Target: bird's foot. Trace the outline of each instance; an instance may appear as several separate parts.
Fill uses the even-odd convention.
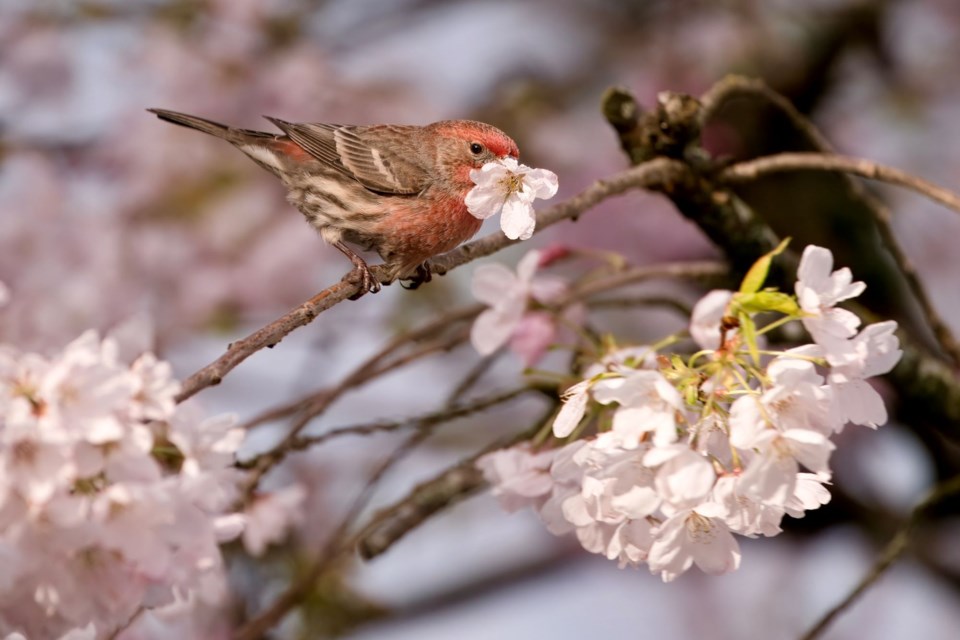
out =
[[[381,288],[381,284],[367,264],[361,261],[345,278],[348,281],[355,284],[359,284],[359,290],[347,299],[355,301],[367,293],[377,293]]]
[[[424,262],[418,266],[415,272],[409,277],[401,280],[401,285],[404,289],[413,290],[419,288],[419,286],[432,280],[432,273],[428,263]]]
[[[368,292],[375,293],[379,291],[381,287],[380,281],[372,272],[370,268],[363,259],[341,241],[331,243],[332,245],[344,254],[354,265],[354,269],[344,277],[344,280],[351,283],[360,285],[359,290],[347,299],[356,300]]]

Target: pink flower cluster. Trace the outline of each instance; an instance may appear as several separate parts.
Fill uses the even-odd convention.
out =
[[[824,248],[807,247],[802,258],[791,318],[802,321],[815,343],[757,358],[756,336],[740,335],[729,313],[741,293],[712,291],[694,310],[690,333],[703,349],[688,360],[660,357],[650,348],[616,349],[584,372],[582,381],[569,388],[552,428],[555,438],[571,438],[596,424],[596,434],[555,449],[535,450],[528,444],[492,453],[478,461],[495,494],[509,510],[531,505],[553,534],[574,532],[585,549],[627,565],[645,564],[668,582],[695,565],[713,575],[737,569],[741,556],[734,533],[750,537],[777,535],[783,515],[797,517],[829,501],[831,437],[849,422],[875,427],[887,419],[882,399],[866,379],[888,372],[901,357],[894,321],[870,325],[858,333],[859,319],[834,305],[863,291],[847,269],[832,272],[832,255]]]
[[[125,345],[113,337],[103,339],[90,330],[52,358],[0,346],[0,556],[4,568],[0,577],[0,632],[20,632],[29,637],[54,637],[83,628],[99,638],[126,623],[140,608],[164,605],[186,595],[218,597],[221,577],[218,520],[235,501],[238,472],[233,469],[234,455],[244,435],[228,416],[202,420],[173,402],[180,385],[172,379],[170,365],[145,352],[130,363],[124,360]]]

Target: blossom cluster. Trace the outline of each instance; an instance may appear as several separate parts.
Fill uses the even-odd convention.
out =
[[[829,501],[831,438],[849,422],[876,428],[888,419],[881,396],[866,380],[891,370],[901,356],[894,321],[870,325],[859,331],[859,318],[836,304],[863,292],[864,283],[854,282],[849,269],[834,270],[831,252],[812,245],[803,252],[794,296],[761,288],[774,253],[763,258],[746,277],[740,291],[711,291],[694,309],[689,334],[702,349],[688,358],[659,353],[652,347],[613,348],[583,371],[582,380],[567,389],[563,404],[552,424],[552,437],[568,441],[555,449],[522,445],[489,454],[477,462],[506,509],[532,506],[553,534],[574,532],[585,549],[619,561],[621,566],[643,564],[669,582],[695,565],[712,575],[737,569],[741,556],[734,533],[748,537],[777,535],[784,515],[799,517]],[[795,319],[803,323],[814,342],[782,351],[761,348],[765,332]],[[775,312],[782,316],[759,329],[756,322]]]
[[[210,589],[221,568],[217,519],[234,502],[237,473],[233,468],[234,454],[244,435],[228,416],[202,420],[174,404],[179,385],[172,377],[170,365],[147,352],[125,363],[121,341],[88,331],[52,358],[0,346],[0,553],[5,567],[0,582],[0,629],[22,631],[29,637],[55,637],[70,629],[93,625],[101,634],[126,622],[138,609],[171,603],[177,595]]]

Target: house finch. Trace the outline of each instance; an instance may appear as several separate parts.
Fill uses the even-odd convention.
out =
[[[380,285],[363,259],[345,243],[377,252],[388,267],[388,279],[414,279],[416,283],[430,279],[425,260],[455,247],[476,233],[483,222],[469,213],[463,200],[474,185],[469,172],[497,159],[519,156],[516,143],[499,129],[483,123],[463,120],[440,121],[426,126],[395,125],[345,126],[330,124],[296,124],[268,117],[284,134],[275,134],[235,128],[193,116],[160,109],[149,109],[163,120],[202,131],[232,143],[259,165],[279,177],[288,189],[288,201],[300,210],[325,241],[338,249],[352,262],[364,291],[378,292]]]

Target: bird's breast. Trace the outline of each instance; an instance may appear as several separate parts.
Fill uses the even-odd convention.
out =
[[[402,255],[404,260],[417,264],[431,257],[450,250],[476,234],[483,222],[468,212],[462,196],[429,189],[420,195],[407,198],[396,198],[397,202],[378,226],[382,231],[381,255],[388,261]]]

